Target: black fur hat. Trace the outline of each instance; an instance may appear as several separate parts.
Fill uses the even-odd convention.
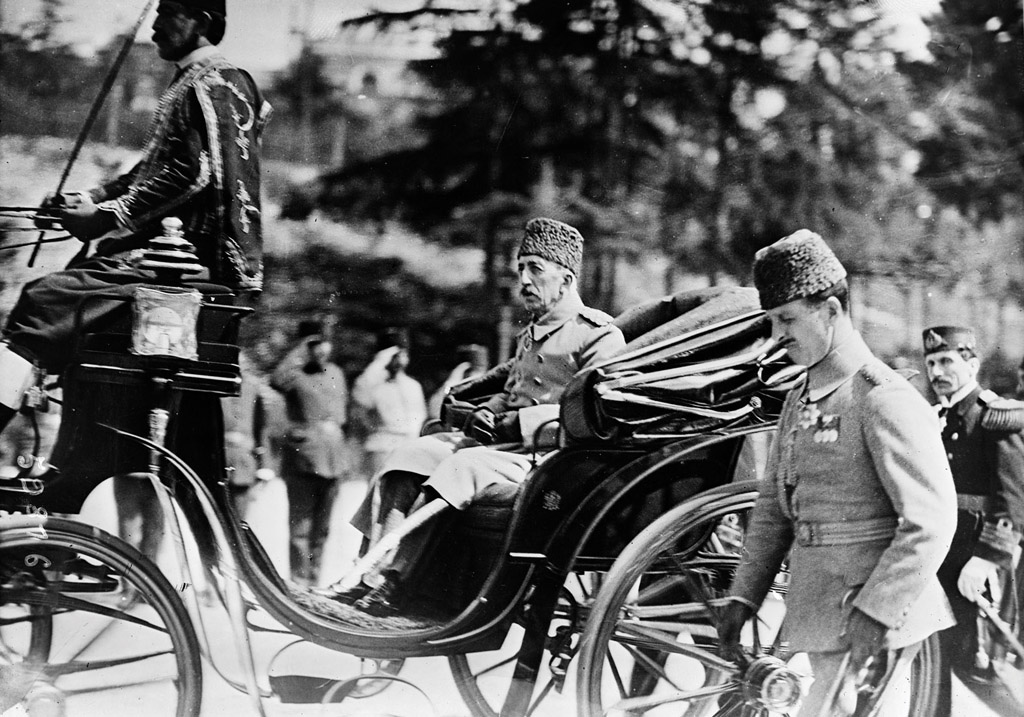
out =
[[[769,310],[794,300],[815,295],[830,288],[846,277],[846,271],[833,252],[819,235],[806,229],[801,229],[756,252],[753,271],[754,284],[758,290],[762,309]]]
[[[582,262],[583,237],[578,230],[567,224],[547,218],[533,218],[526,224],[525,231],[517,256],[536,255],[564,266],[578,276]]]

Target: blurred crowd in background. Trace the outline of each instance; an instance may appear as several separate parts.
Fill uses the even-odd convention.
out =
[[[384,456],[403,440],[417,436],[427,421],[439,418],[443,397],[453,385],[488,370],[488,349],[478,344],[458,345],[454,350],[449,374],[441,386],[427,395],[421,383],[406,372],[411,360],[409,332],[391,327],[379,333],[374,358],[355,376],[347,376],[335,362],[335,342],[322,321],[311,319],[299,323],[291,348],[271,372],[263,372],[244,349],[239,357],[243,378],[239,396],[223,400],[227,486],[239,516],[244,520],[259,491],[274,480],[285,483],[289,532],[288,562],[292,580],[305,585],[321,584],[321,562],[336,503],[341,498],[349,505],[340,506],[342,516],[354,511]],[[0,472],[4,475],[40,475],[48,469],[46,459],[54,444],[61,418],[59,402],[54,401],[43,411],[21,415],[0,438]],[[121,477],[114,491],[144,494],[130,501],[118,500],[119,533],[154,559],[162,542],[164,526],[148,483]],[[59,399],[59,387],[52,387],[52,394]]]

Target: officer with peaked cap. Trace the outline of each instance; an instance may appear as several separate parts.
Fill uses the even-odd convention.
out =
[[[456,509],[464,509],[478,491],[495,482],[522,483],[530,469],[530,453],[538,447],[553,448],[553,441],[532,446],[536,430],[557,418],[562,391],[576,372],[608,358],[625,347],[624,337],[606,313],[584,306],[577,287],[583,252],[583,238],[574,227],[548,218],[534,218],[527,223],[518,252],[520,298],[533,319],[519,335],[516,353],[503,390],[471,413],[461,431],[423,436],[393,451],[376,477],[369,496],[351,522],[373,542],[397,525],[411,509],[424,487],[425,496],[437,496]],[[359,599],[356,607],[380,614],[392,611],[401,583],[418,557],[420,547],[430,540],[420,531],[403,543],[384,584],[368,594],[365,584],[336,597],[349,601]]]
[[[982,647],[979,651],[978,610],[975,600],[979,598],[998,604],[1004,580],[1011,575],[1012,560],[1024,522],[1024,402],[999,398],[994,392],[982,389],[977,380],[980,364],[974,332],[969,327],[937,326],[924,330],[922,337],[928,379],[939,401],[936,407],[940,418],[942,440],[955,483],[958,506],[957,527],[950,550],[938,573],[957,619],[957,625],[942,632],[943,653],[953,671],[966,682],[990,680],[996,676]],[[941,714],[950,715],[951,682],[948,669],[943,675]]]
[[[737,657],[742,625],[756,613],[788,555],[790,580],[783,637],[794,651],[808,652],[815,679],[799,713],[817,716],[827,705],[829,691],[839,677],[856,672],[883,648],[907,647],[952,624],[949,608],[935,574],[950,544],[956,507],[952,479],[937,435],[938,419],[919,392],[871,353],[851,322],[845,269],[820,236],[803,229],[757,252],[753,273],[762,306],[769,314],[775,339],[785,346],[794,361],[807,367],[806,377],[787,397],[746,538],[743,556],[730,591],[730,600],[718,628],[725,652]],[[848,653],[851,672],[842,671]]]

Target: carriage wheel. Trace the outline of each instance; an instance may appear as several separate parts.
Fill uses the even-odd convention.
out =
[[[533,692],[533,699],[527,716],[534,713],[547,714],[560,710],[554,705],[564,706],[560,713],[571,712],[573,701],[572,688],[563,692],[563,686],[574,678],[567,671],[576,669],[570,666],[579,644],[579,636],[604,573],[586,572],[570,574],[564,586],[549,627],[544,658]],[[513,624],[500,650],[479,653],[451,655],[448,660],[458,690],[473,717],[498,717],[504,700],[512,682],[512,676],[523,637],[523,627]]]
[[[52,517],[41,523],[14,517],[0,521],[0,713],[19,703],[28,714],[95,715],[198,715],[202,692],[202,673],[198,641],[182,601],[155,564],[126,543],[95,527]]]
[[[657,519],[622,552],[607,575],[584,630],[580,646],[577,685],[577,710],[580,717],[683,715],[687,716],[795,714],[798,710],[800,693],[810,678],[805,654],[791,655],[778,639],[788,581],[788,574],[781,572],[755,620],[745,628],[742,640],[750,661],[745,669],[719,655],[715,617],[738,563],[748,517],[756,496],[753,491],[740,490],[711,502],[698,496]],[[892,664],[907,668],[891,673],[860,695],[856,715],[869,715],[885,690],[885,713],[921,716],[933,714],[941,671],[936,635],[932,636],[915,655],[896,653]]]

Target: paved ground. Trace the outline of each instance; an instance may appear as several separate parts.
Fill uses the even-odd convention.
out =
[[[282,704],[275,699],[264,701],[264,708],[270,717],[289,717],[321,715],[394,715],[398,717],[463,717],[469,714],[456,688],[445,658],[422,658],[407,661],[398,674],[405,682],[394,682],[381,693],[335,706]],[[357,659],[303,643],[287,647],[296,640],[291,635],[253,635],[254,651],[259,675],[267,675],[268,668],[287,673],[282,660],[312,665],[332,676],[358,674],[363,666]],[[1018,717],[1024,713],[1024,674],[1019,670],[1003,670],[1004,683],[971,691],[958,682],[955,686],[954,717]],[[284,508],[286,501],[283,485],[276,480],[260,487],[249,519],[282,572],[286,572],[287,556]],[[333,532],[327,548],[325,581],[340,575],[356,555],[356,532],[347,525],[347,518],[362,496],[363,486],[354,482],[344,487],[335,509]],[[257,714],[248,697],[232,688],[208,663],[204,665],[205,683],[202,717]],[[233,641],[226,619],[212,608],[205,619],[219,668],[232,679],[240,675],[232,650]],[[570,671],[565,694],[549,696],[535,714],[539,717],[570,717],[576,713],[572,690],[574,675]],[[109,491],[102,487],[88,502],[84,514],[92,522],[111,530],[115,525]],[[508,674],[496,671],[486,689],[500,692],[507,684]],[[132,714],[130,691],[125,691],[125,714]],[[114,717],[115,713],[107,708],[99,717]],[[170,550],[160,562],[170,564]],[[275,660],[275,656],[286,647],[282,657]]]

